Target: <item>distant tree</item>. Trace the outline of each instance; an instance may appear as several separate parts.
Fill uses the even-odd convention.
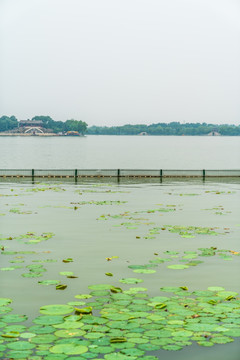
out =
[[[148,125],[143,125],[139,124],[135,125],[126,125],[115,127],[102,127],[94,126],[90,127],[87,131],[88,134],[121,135],[135,135],[144,132],[148,133],[150,135],[191,135],[197,136],[206,135],[214,130],[218,132],[222,135],[234,136],[235,135],[240,135],[240,126],[232,125],[218,125],[202,123],[187,123],[181,124],[178,122],[173,122],[169,123],[159,123]]]
[[[63,128],[64,128],[64,131],[76,131],[83,134],[86,132],[87,128],[87,123],[85,123],[85,122],[72,119],[65,121]]]
[[[41,116],[35,116],[31,119],[34,120],[38,120],[40,121],[41,119],[42,123],[43,121],[44,127],[48,127],[49,123],[51,123],[55,121],[49,116],[39,115]]]
[[[5,131],[13,129],[17,127],[18,127],[18,121],[16,117],[15,116],[11,116],[9,117],[5,115],[1,117],[0,118],[0,131]]]

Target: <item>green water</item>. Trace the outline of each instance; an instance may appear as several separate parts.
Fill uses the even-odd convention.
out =
[[[239,281],[239,259],[240,209],[238,204],[240,188],[239,180],[225,182],[192,180],[187,182],[168,180],[161,184],[156,180],[149,182],[139,182],[124,181],[120,183],[108,181],[92,183],[87,181],[76,184],[70,181],[54,183],[8,182],[2,181],[0,189],[0,225],[1,238],[13,238],[13,240],[2,240],[1,269],[17,265],[24,267],[10,271],[0,271],[0,281],[1,297],[12,298],[12,313],[24,314],[28,316],[27,325],[38,315],[40,306],[51,304],[64,304],[75,300],[74,295],[89,292],[88,286],[92,284],[109,284],[126,290],[130,286],[119,283],[119,279],[134,277],[143,279],[141,286],[147,287],[149,296],[160,296],[160,287],[171,286],[187,286],[189,291],[204,290],[211,286],[219,286],[231,291],[240,292]],[[239,338],[232,343],[205,348],[194,344],[176,352],[163,350],[152,353],[162,359],[223,359],[236,360],[240,357]],[[135,273],[127,266],[137,264],[148,264],[157,257],[169,257],[171,261],[165,262],[153,269],[157,272],[150,274]],[[179,271],[167,267],[173,264],[183,264],[184,251],[197,251],[197,259],[204,262]],[[51,239],[34,244],[27,244],[14,238],[29,232],[38,235],[45,233],[55,233]],[[201,257],[198,248],[212,248],[232,250],[237,254],[226,252],[230,259],[222,258],[218,252],[215,256]],[[21,275],[29,271],[26,265],[41,264],[46,270],[41,277],[27,278]],[[58,280],[68,286],[64,291],[56,291],[55,286],[43,286],[37,282],[48,279]],[[21,254],[3,255],[8,251],[24,251],[35,251],[35,254]],[[203,228],[213,229],[216,235],[202,234],[196,232]],[[71,270],[77,278],[67,278],[58,273]],[[175,251],[179,253],[177,259],[163,253],[167,251]],[[181,233],[168,231],[177,226],[185,227]],[[54,262],[37,263],[32,260],[58,260]],[[65,263],[61,260],[71,258],[73,262]],[[23,263],[10,263],[16,260],[23,260]],[[113,274],[110,278],[104,274],[109,272]],[[194,232],[189,226],[195,227]],[[154,233],[153,228],[159,228]],[[195,237],[183,237],[190,235]],[[112,258],[109,262],[106,258]]]

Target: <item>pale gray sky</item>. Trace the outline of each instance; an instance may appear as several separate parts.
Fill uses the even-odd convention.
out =
[[[36,115],[50,115],[53,119],[64,121],[71,118],[85,121],[90,125],[114,125],[178,121],[183,122],[202,122],[240,124],[240,0],[0,0],[0,115],[14,115],[19,119],[31,118]]]

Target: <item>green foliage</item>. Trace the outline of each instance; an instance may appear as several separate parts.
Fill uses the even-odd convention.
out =
[[[17,127],[18,126],[18,122],[15,116],[10,116],[10,117],[3,115],[5,116],[0,117],[0,130],[1,132],[5,131],[10,130]]]
[[[51,129],[54,133],[72,131],[76,131],[82,134],[86,132],[88,124],[84,122],[72,119],[65,122],[61,121],[55,121],[49,116],[39,115],[41,116],[35,116],[30,120],[41,120],[43,123],[43,127],[47,129]],[[14,116],[9,117],[4,115],[4,116],[0,117],[0,132],[11,130],[18,127],[18,121],[16,117]]]
[[[215,131],[226,136],[240,136],[240,125],[234,125],[224,124],[220,125],[203,123],[188,123],[182,124],[178,122],[164,123],[158,123],[149,125],[141,124],[132,125],[128,124],[121,126],[114,126],[110,127],[102,126],[92,126],[87,129],[88,126],[86,122],[74,119],[69,119],[65,121],[55,121],[49,116],[41,115],[37,115],[30,120],[42,120],[44,128],[50,129],[55,133],[72,131],[76,131],[82,134],[86,133],[92,135],[138,135],[142,133],[146,133],[149,135],[173,135],[177,136],[186,135],[206,135],[213,131]],[[5,116],[0,117],[0,132],[7,131],[18,127],[18,119],[14,116]]]
[[[178,136],[185,135],[206,135],[213,131],[220,133],[222,135],[233,136],[240,135],[240,126],[223,124],[224,125],[220,125],[201,123],[191,123],[181,124],[178,122],[173,122],[169,123],[160,123],[148,125],[141,124],[131,125],[115,126],[111,127],[91,126],[87,131],[88,134],[97,135],[137,135],[142,133],[146,133],[149,135],[174,135]]]

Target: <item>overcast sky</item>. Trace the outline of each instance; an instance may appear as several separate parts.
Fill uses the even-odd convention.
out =
[[[147,124],[172,121],[240,124],[240,0],[0,0],[0,115],[14,115],[19,119],[31,118],[36,115],[49,115],[55,120],[77,119],[85,121],[90,125],[115,125],[143,123]]]

